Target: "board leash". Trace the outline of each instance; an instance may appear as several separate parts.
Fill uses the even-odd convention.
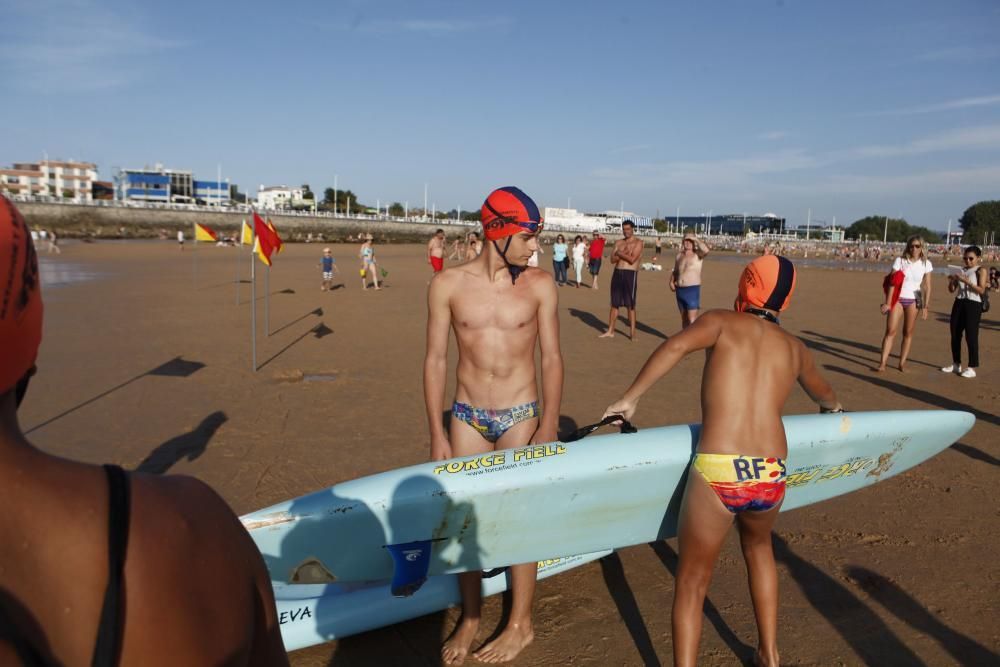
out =
[[[577,429],[569,434],[560,438],[560,442],[565,443],[575,442],[587,436],[603,426],[619,423],[622,434],[630,434],[638,432],[638,429],[621,415],[610,415],[600,421]]]

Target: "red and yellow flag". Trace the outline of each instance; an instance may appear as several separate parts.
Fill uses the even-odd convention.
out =
[[[205,225],[198,223],[194,223],[194,237],[196,241],[208,241],[213,242],[218,240],[218,235],[213,229]]]
[[[254,236],[250,227],[244,218],[242,222],[240,240],[240,245],[252,245]]]
[[[274,235],[277,244],[275,247],[276,252],[280,253],[283,249],[283,242],[278,234],[274,225],[269,216],[267,220],[267,225]]]
[[[254,231],[256,236],[255,240],[254,249],[261,261],[268,266],[272,265],[271,256],[280,243],[280,240],[264,220],[255,212],[253,213]]]

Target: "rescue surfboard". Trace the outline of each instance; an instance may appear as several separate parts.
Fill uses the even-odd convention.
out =
[[[279,625],[286,650],[291,651],[402,622],[460,604],[461,600],[456,576],[439,576],[429,578],[417,594],[402,599],[391,596],[389,582],[297,585],[274,584]],[[612,552],[606,551],[538,562],[538,579],[544,579],[598,559]],[[509,570],[483,580],[482,589],[484,597],[506,591],[509,586]]]
[[[572,444],[552,443],[422,464],[350,481],[240,517],[277,582],[304,584],[393,580],[391,589],[399,596],[414,592],[427,576],[479,570],[623,547],[675,536],[681,494],[688,466],[699,437],[700,425],[692,424],[597,436]],[[870,486],[919,464],[951,445],[972,428],[975,418],[967,412],[925,410],[787,416],[784,420],[788,443],[786,496],[781,511],[798,508]]]

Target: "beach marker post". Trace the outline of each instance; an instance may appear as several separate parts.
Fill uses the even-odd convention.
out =
[[[239,265],[241,261],[244,228],[246,227],[246,220],[244,217],[239,232],[239,236],[237,240],[237,256],[235,277],[236,297],[236,305],[240,305],[240,276]]]
[[[252,361],[252,368],[253,372],[257,373],[256,336],[256,275],[253,249],[250,253],[251,271],[251,339]],[[255,225],[251,227],[252,250],[256,245],[256,230]]]

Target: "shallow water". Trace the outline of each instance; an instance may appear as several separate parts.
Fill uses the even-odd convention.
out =
[[[104,274],[87,269],[82,264],[59,261],[43,256],[39,258],[39,269],[41,284],[46,288],[54,288],[94,280],[101,278]]]
[[[798,267],[822,268],[835,270],[854,271],[887,272],[892,263],[887,260],[878,262],[869,260],[856,260],[848,261],[824,257],[814,258],[806,258],[792,256],[788,257]],[[718,260],[740,263],[748,263],[760,255],[754,254],[744,254],[718,253],[713,255]]]

